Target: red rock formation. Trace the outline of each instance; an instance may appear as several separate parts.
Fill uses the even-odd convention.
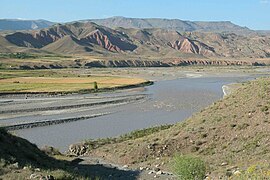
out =
[[[96,29],[96,30],[90,33],[84,38],[80,39],[84,42],[87,42],[95,44],[100,46],[110,51],[115,52],[131,51],[135,49],[136,47],[136,46],[113,34],[100,29]]]
[[[191,42],[189,39],[184,38],[180,40],[176,40],[175,42],[168,42],[168,45],[173,48],[182,52],[186,53],[190,53],[199,54],[199,50],[198,46]]]
[[[86,38],[89,42],[99,45],[108,50],[111,51],[121,52],[122,50],[117,46],[111,43],[111,42],[108,36],[104,34],[98,29],[92,32],[85,38],[83,39],[86,40]]]

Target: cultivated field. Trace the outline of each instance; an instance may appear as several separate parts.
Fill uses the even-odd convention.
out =
[[[95,89],[94,84],[97,83],[98,89],[111,88],[124,87],[122,86],[134,85],[146,82],[145,80],[138,78],[126,78],[113,76],[109,76],[83,75],[72,74],[72,73],[67,71],[37,70],[30,71],[0,71],[0,93],[13,93],[20,92],[18,93],[29,92],[73,92],[85,90],[91,90]]]

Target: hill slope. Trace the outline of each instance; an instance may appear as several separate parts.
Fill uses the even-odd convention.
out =
[[[64,169],[69,164],[66,162],[62,162],[53,158],[49,156],[39,149],[38,149],[36,145],[32,144],[26,140],[12,135],[8,133],[5,130],[1,129],[0,130],[0,179],[27,179],[33,174],[32,176],[37,178],[46,177],[50,177],[47,175],[52,175],[56,178],[72,178],[73,175],[68,172],[68,169]]]
[[[17,179],[41,179],[52,180],[56,179],[63,180],[72,180],[95,179],[128,179],[132,180],[136,179],[139,174],[137,171],[123,169],[123,168],[115,166],[108,164],[99,163],[93,160],[93,162],[78,158],[64,156],[57,150],[51,147],[45,147],[42,151],[35,145],[26,140],[16,136],[12,135],[4,130],[0,128],[0,179],[8,179],[12,180]]]
[[[8,41],[5,37],[0,35],[0,53],[4,53],[19,52],[27,50],[25,51],[29,50],[22,47],[20,47]]]
[[[207,162],[209,167],[208,171],[211,172],[210,176],[214,177],[230,175],[231,172],[238,169],[242,171],[246,171],[252,167],[258,167],[258,171],[268,171],[268,167],[270,155],[269,141],[270,135],[270,116],[269,112],[270,106],[270,78],[264,78],[243,84],[238,90],[227,97],[215,103],[209,107],[194,115],[186,121],[177,124],[168,129],[160,131],[144,137],[117,143],[113,143],[118,141],[114,140],[108,144],[102,145],[93,150],[89,150],[91,154],[95,154],[101,156],[106,156],[107,158],[120,163],[152,168],[157,164],[163,168],[169,168],[169,160],[175,153],[192,154],[200,157]]]

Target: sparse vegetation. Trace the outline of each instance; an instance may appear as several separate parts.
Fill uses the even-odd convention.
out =
[[[77,158],[64,156],[58,150],[51,147],[46,147],[41,150],[35,145],[22,138],[13,135],[7,132],[2,128],[0,128],[0,179],[44,179],[71,180],[92,180],[107,179],[112,174],[123,175],[123,176],[129,172],[115,169],[98,165],[83,165],[77,164],[82,160]]]
[[[89,150],[90,150],[103,146],[107,144],[119,143],[130,140],[133,140],[147,136],[154,133],[159,132],[163,130],[169,129],[173,125],[163,125],[161,126],[153,127],[140,130],[133,131],[129,133],[122,135],[118,137],[112,138],[105,138],[94,140],[87,140],[83,143],[89,146]]]
[[[29,59],[44,58],[42,57],[47,58],[71,58],[71,56],[60,55],[54,54],[44,54],[38,53],[40,54],[35,54],[20,52],[16,52],[14,53],[0,53],[0,58],[18,59]]]
[[[89,92],[89,83],[94,84],[90,90],[97,91],[98,89],[115,88],[144,83],[147,81],[137,78],[126,78],[111,76],[91,76],[89,77],[85,75],[79,77],[74,74],[65,75],[69,73],[64,71],[62,73],[57,72],[48,70],[44,71],[4,71],[0,72],[0,93],[20,93],[43,92],[64,92],[62,93],[71,92]]]
[[[178,178],[180,180],[192,180],[190,179],[197,180],[203,180],[205,176],[206,172],[206,166],[204,162],[199,158],[194,156],[188,155],[176,155],[173,159],[173,169],[175,174]]]
[[[7,58],[22,59],[30,59],[37,58],[38,56],[33,54],[25,53],[17,52],[19,53],[0,53],[0,58]]]
[[[94,87],[93,89],[96,91],[98,90],[98,86],[96,81],[93,83]]]
[[[230,179],[235,180],[245,180],[247,179],[265,180],[270,178],[270,171],[268,165],[264,164],[259,164],[257,165],[250,165],[246,170],[240,171],[236,171],[230,178]]]
[[[1,168],[0,175],[0,179],[28,179],[33,172],[37,168],[41,169],[35,173],[46,175],[52,175],[58,179],[72,179],[79,175],[69,169],[69,163],[66,161],[61,161],[57,160],[52,157],[48,156],[34,145],[23,139],[12,135],[8,133],[2,128],[0,128],[0,170]]]
[[[270,117],[269,113],[264,113],[269,111],[265,106],[269,107],[270,89],[270,78],[261,78],[245,83],[230,95],[208,107],[185,121],[177,124],[167,129],[139,138],[130,141],[116,142],[112,144],[108,143],[93,150],[93,153],[97,152],[100,153],[106,150],[107,155],[113,153],[120,162],[142,164],[154,164],[164,160],[164,168],[168,168],[169,163],[165,160],[172,158],[175,153],[180,153],[198,157],[209,165],[206,171],[210,173],[210,178],[222,177],[224,179],[228,178],[237,179],[243,179],[257,177],[263,179],[269,171],[269,167],[264,167],[262,172],[257,171],[252,175],[246,175],[246,169],[252,164],[268,163],[270,157],[269,144],[269,124],[268,120]],[[115,149],[121,156],[114,153]],[[155,160],[160,157],[163,160]],[[242,173],[240,176],[238,172]]]

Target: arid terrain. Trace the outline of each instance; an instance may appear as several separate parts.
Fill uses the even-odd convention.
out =
[[[142,167],[142,169],[152,169],[158,167],[166,172],[171,169],[170,160],[175,153],[188,154],[192,154],[201,157],[207,162],[208,168],[208,176],[215,179],[219,177],[225,179],[230,177],[233,179],[244,178],[242,179],[250,178],[269,179],[268,154],[268,123],[269,117],[268,108],[269,104],[268,100],[269,90],[269,78],[263,78],[255,81],[245,83],[237,90],[222,100],[217,102],[186,120],[164,130],[140,137],[131,137],[128,139],[121,140],[121,137],[117,139],[103,139],[96,141],[83,143],[78,145],[80,147],[85,147],[87,154],[96,156],[105,157],[110,160],[122,164],[126,164],[132,167]],[[235,171],[241,172],[239,177]],[[77,152],[74,147],[71,151]]]
[[[266,152],[268,143],[263,143],[253,148],[253,142],[267,142],[266,135],[267,130],[265,122],[268,118],[267,98],[268,78],[234,85],[237,90],[232,90],[230,95],[195,114],[187,120],[173,125],[166,125],[139,130],[117,137],[104,138],[92,140],[89,137],[86,141],[69,146],[69,154],[75,156],[71,158],[60,155],[56,156],[51,151],[48,155],[66,161],[55,165],[60,166],[62,170],[53,170],[48,173],[58,178],[80,176],[86,176],[117,179],[176,179],[171,166],[171,158],[178,153],[200,156],[207,164],[207,172],[209,177],[220,177],[225,178],[230,176],[236,178],[233,173],[240,170],[244,177],[255,176],[267,177],[266,173],[268,169],[264,160],[260,155],[261,151]],[[54,95],[48,99],[47,95],[27,95],[27,99],[14,94],[2,96],[1,120],[9,130],[24,129],[34,130],[40,127],[52,127],[64,124],[78,123],[82,121],[92,121],[92,119],[106,114],[98,114],[102,106],[108,111],[111,107],[118,106],[119,108],[133,104],[141,106],[144,101],[149,101],[146,93],[136,94],[129,96],[120,96],[115,93],[113,97],[101,94],[95,97],[74,95]],[[268,68],[262,67],[258,68],[252,67],[210,67],[199,66],[195,67],[161,68],[90,69],[80,70],[75,69],[59,70],[37,70],[27,71],[19,70],[15,78],[12,71],[3,71],[2,75],[6,80],[26,76],[44,75],[44,77],[63,77],[63,75],[68,74],[67,80],[80,76],[83,82],[90,73],[90,77],[102,77],[106,74],[116,77],[122,76],[135,81],[142,78],[156,82],[165,82],[180,79],[190,78],[190,80],[215,77],[247,77],[265,76],[269,73]],[[22,161],[16,157],[10,160],[5,161],[4,169],[3,178],[19,176],[28,178],[32,174],[46,176],[46,164],[36,164],[32,160]],[[35,164],[33,166],[42,170],[37,172],[34,168],[25,168],[25,163]],[[153,105],[160,111],[164,108],[169,110],[174,107],[162,107],[162,104]],[[252,168],[261,165],[259,169],[252,171],[253,174],[245,174]],[[60,119],[50,119],[50,114]],[[251,146],[243,152],[241,148]],[[249,107],[243,111],[243,105]],[[256,133],[249,128],[256,128]],[[80,160],[73,159],[79,155]],[[73,113],[73,119],[68,116]],[[4,132],[2,138],[7,138]],[[14,167],[17,162],[21,165]],[[89,114],[82,114],[86,110]],[[247,161],[246,157],[253,157]],[[35,150],[33,154],[40,153]],[[206,98],[211,98],[208,94]],[[7,153],[4,149],[3,154]],[[13,141],[22,141],[18,139]],[[46,153],[49,150],[45,148]]]
[[[229,22],[204,22],[195,22],[191,23],[178,21],[157,19],[135,19],[115,18],[117,19],[93,20],[89,20],[73,22],[62,24],[56,24],[42,29],[18,31],[0,31],[0,47],[1,54],[0,58],[1,66],[7,68],[34,69],[78,67],[159,67],[193,65],[250,65],[261,66],[269,64],[269,50],[270,36],[266,33],[261,33],[235,25]],[[141,22],[148,22],[152,26],[136,26],[136,24],[144,24]],[[10,53],[27,53],[23,56],[10,54]],[[189,23],[189,30],[185,27]],[[172,23],[178,24],[173,27]],[[127,23],[132,21],[132,25]]]
[[[182,174],[175,170],[177,157],[180,157],[180,169],[183,175],[193,164],[198,165],[190,174],[194,177],[197,170],[202,172],[196,179],[270,179],[269,157],[270,87],[270,31],[258,31],[237,25],[229,21],[186,21],[177,19],[112,17],[103,19],[90,19],[61,23],[39,20],[0,19],[0,179],[116,179],[131,180],[140,179],[144,180],[155,179],[182,179]],[[189,157],[188,168],[184,168],[183,161]]]

